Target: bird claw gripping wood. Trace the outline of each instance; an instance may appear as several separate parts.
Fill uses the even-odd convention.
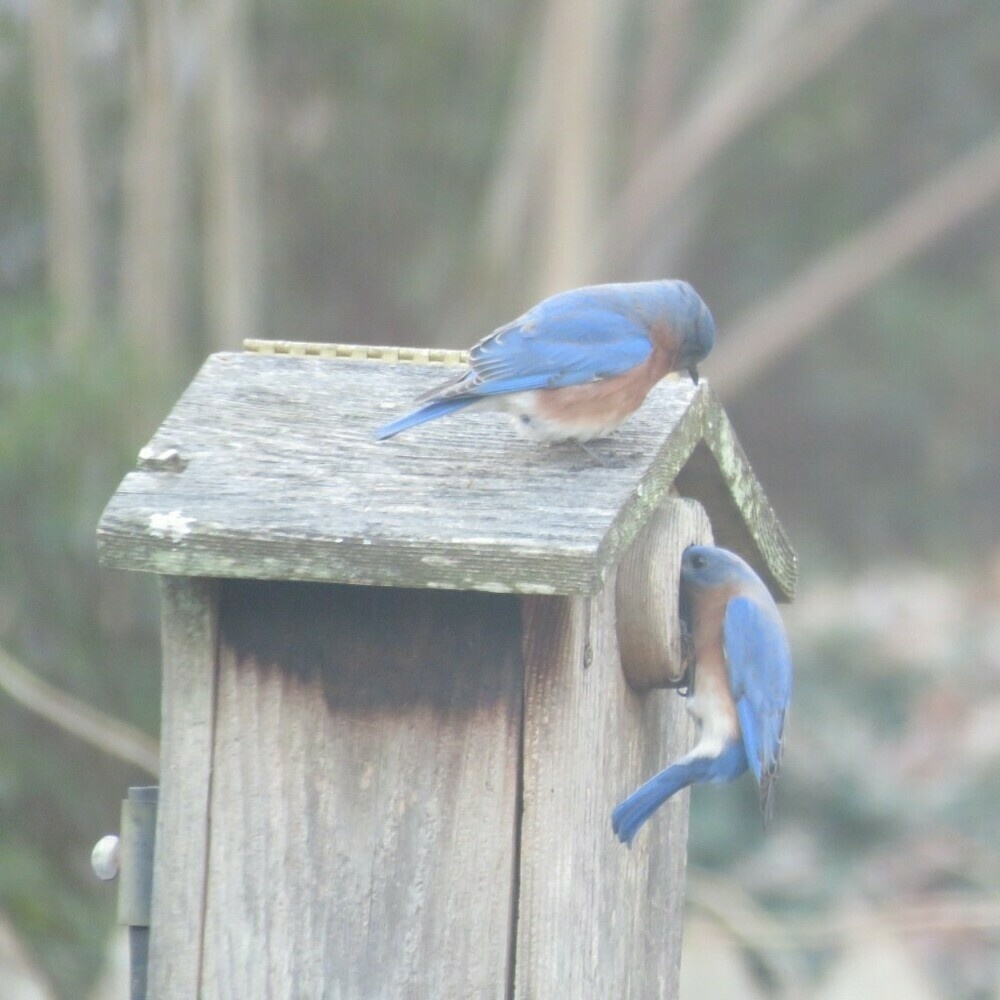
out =
[[[678,680],[667,685],[668,688],[675,690],[683,697],[688,697],[692,692],[694,676],[695,651],[693,637],[687,622],[682,616],[680,624],[681,665],[684,671]]]

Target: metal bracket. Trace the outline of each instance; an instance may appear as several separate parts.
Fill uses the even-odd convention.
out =
[[[118,923],[129,927],[130,963],[130,1000],[146,999],[153,868],[158,786],[137,786],[129,788],[128,797],[122,801],[120,834],[104,836],[94,847],[91,858],[92,867],[97,877],[107,881],[120,875],[118,898]]]

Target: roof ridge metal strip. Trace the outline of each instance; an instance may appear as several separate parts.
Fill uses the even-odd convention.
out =
[[[388,362],[405,362],[423,364],[460,365],[468,362],[468,351],[455,349],[393,346],[359,345],[280,340],[245,339],[242,346],[245,352],[263,354],[355,360],[374,360]]]

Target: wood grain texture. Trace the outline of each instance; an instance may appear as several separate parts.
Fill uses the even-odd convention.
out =
[[[163,663],[161,730],[161,764],[154,865],[149,969],[149,997],[176,999],[198,997],[202,955],[201,951],[212,766],[212,736],[215,707],[217,627],[217,582],[209,579],[167,578],[161,583]]]
[[[599,448],[608,465],[599,465],[574,445],[541,446],[518,438],[504,417],[477,412],[437,421],[383,443],[372,439],[373,429],[406,409],[415,395],[442,379],[441,366],[226,353],[211,356],[145,450],[138,469],[128,474],[102,516],[98,532],[101,560],[109,565],[168,574],[308,580],[543,594],[595,592],[655,507],[666,496],[700,441],[713,461],[677,488],[723,516],[715,535],[722,545],[730,535],[781,596],[790,596],[795,578],[794,555],[709,386],[668,378],[655,387],[642,409]]]
[[[696,501],[669,498],[651,515],[622,559],[616,578],[616,631],[622,668],[630,684],[639,689],[677,684],[687,668],[683,662],[678,612],[681,556],[688,545],[713,543],[711,524],[702,507]]]
[[[525,598],[525,702],[524,773],[515,993],[516,998],[676,998],[678,988],[688,813],[687,792],[674,797],[647,826],[629,851],[612,834],[610,816],[614,805],[688,746],[690,727],[682,698],[670,691],[637,692],[626,683],[615,649],[614,580],[596,597]]]
[[[239,999],[504,997],[512,929],[522,688],[519,602],[515,597],[321,585],[235,581],[222,583],[220,677],[215,741],[202,997]]]

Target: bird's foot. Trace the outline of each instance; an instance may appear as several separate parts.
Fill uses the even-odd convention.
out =
[[[667,686],[676,690],[684,697],[689,696],[693,686],[695,662],[695,652],[693,636],[685,619],[682,616],[679,620],[680,624],[680,643],[682,675],[676,682],[673,682]]]
[[[692,665],[687,665],[681,677],[664,685],[666,688],[677,691],[679,695],[686,698],[691,694],[693,675]]]
[[[625,456],[618,454],[612,456],[604,455],[590,444],[575,438],[570,440],[576,445],[595,463],[603,468],[610,469],[619,469],[628,467],[631,464],[629,460],[630,456]]]

